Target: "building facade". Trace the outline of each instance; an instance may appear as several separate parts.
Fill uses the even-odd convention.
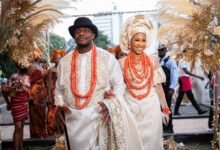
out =
[[[119,44],[119,38],[120,34],[123,24],[123,18],[122,14],[114,14],[110,15],[106,15],[96,16],[93,18],[93,23],[97,26],[100,31],[103,31],[104,34],[108,36],[109,40],[115,45]]]

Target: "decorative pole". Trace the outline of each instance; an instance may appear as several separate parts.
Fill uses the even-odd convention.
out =
[[[219,149],[220,139],[219,131],[220,131],[219,123],[220,125],[219,121],[220,107],[219,108],[220,92],[219,94],[220,88],[219,86],[220,82],[220,66],[219,66],[215,74],[216,74],[214,86],[213,88],[214,88],[213,94],[214,98],[213,100],[214,104],[213,113],[214,111],[213,125],[214,125],[213,127],[214,131],[213,135],[214,149]],[[220,25],[220,16],[218,16],[218,25]]]
[[[63,96],[59,95],[57,97],[59,101],[61,113],[64,119],[65,122],[64,108],[65,109],[63,102],[62,97]],[[71,150],[68,136],[68,132],[65,124],[64,127],[64,128],[66,140],[67,149],[70,150]]]

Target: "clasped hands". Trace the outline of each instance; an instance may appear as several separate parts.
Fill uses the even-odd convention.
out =
[[[99,112],[101,114],[102,112],[101,119],[103,120],[107,123],[110,123],[111,120],[108,108],[106,106],[103,102],[98,102],[99,105],[100,103],[101,109]],[[109,99],[114,98],[117,96],[115,95],[113,90],[107,90],[109,91],[105,91],[104,95],[104,99]]]

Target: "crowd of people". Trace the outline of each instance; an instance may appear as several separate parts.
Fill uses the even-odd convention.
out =
[[[15,126],[14,135],[13,133],[14,149],[19,150],[23,149],[23,132],[24,122],[28,117],[30,124],[29,123],[30,132],[30,138],[38,138],[42,139],[50,136],[54,134],[55,128],[55,121],[53,111],[55,107],[54,102],[54,98],[55,92],[54,92],[57,74],[56,68],[60,59],[66,54],[64,50],[53,50],[51,57],[51,61],[56,65],[48,70],[41,65],[45,60],[42,53],[39,48],[35,49],[33,54],[34,60],[29,67],[24,66],[21,64],[17,64],[18,73],[11,75],[7,82],[3,84],[2,93],[5,100],[7,104],[7,109],[11,111],[13,119]]]
[[[15,128],[13,137],[14,145],[14,149],[21,150],[23,146],[23,128],[25,119],[29,116],[30,126],[30,137],[43,139],[53,135],[55,131],[64,132],[64,127],[68,133],[69,145],[72,149],[79,149],[83,150],[92,149],[128,149],[159,150],[163,149],[163,132],[173,133],[173,128],[171,108],[173,94],[179,80],[179,92],[174,111],[174,115],[180,115],[179,108],[185,92],[189,99],[198,112],[198,114],[203,114],[207,111],[201,109],[193,96],[190,75],[203,80],[203,78],[190,72],[188,63],[181,59],[177,65],[176,61],[167,55],[167,48],[162,44],[158,49],[158,57],[148,55],[144,52],[149,46],[152,41],[152,32],[154,27],[149,18],[144,15],[136,15],[127,19],[123,27],[120,37],[120,44],[113,48],[105,50],[96,46],[93,41],[98,37],[98,29],[88,17],[80,17],[76,19],[73,25],[69,27],[69,33],[74,39],[77,45],[75,50],[66,55],[65,50],[54,50],[51,55],[51,60],[55,65],[49,69],[45,69],[41,64],[44,60],[41,52],[38,48],[34,50],[34,60],[27,69],[21,64],[17,64],[18,73],[12,75],[2,90],[7,105],[7,109],[12,111]],[[64,115],[62,115],[61,108],[65,108]]]

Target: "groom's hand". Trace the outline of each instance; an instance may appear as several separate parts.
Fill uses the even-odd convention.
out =
[[[115,95],[113,90],[107,90],[109,91],[105,91],[104,95],[104,99],[108,99],[115,98],[117,96]]]
[[[102,113],[101,119],[105,121],[106,123],[110,123],[111,120],[108,109],[104,103],[102,102],[98,102],[98,105],[99,103],[102,109],[98,112],[101,113]]]

